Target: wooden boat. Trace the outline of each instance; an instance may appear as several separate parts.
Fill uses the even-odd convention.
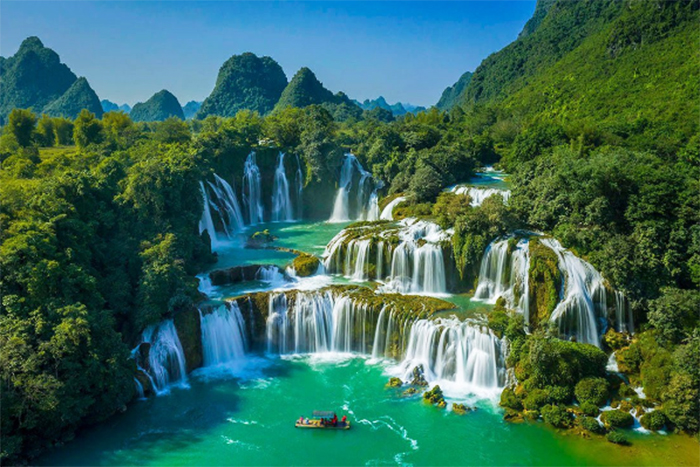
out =
[[[324,424],[322,419],[331,420],[337,415],[331,411],[313,411],[313,418],[305,419],[296,421],[295,426],[297,428],[323,429],[338,430],[349,430],[351,425],[349,421],[344,422],[338,421],[335,425],[328,423]]]

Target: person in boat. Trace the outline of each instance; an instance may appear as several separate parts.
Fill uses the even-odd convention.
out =
[[[345,425],[347,424],[347,417],[348,416],[344,415],[341,420],[342,424]]]
[[[336,414],[334,414],[334,416],[332,420],[332,423],[334,427],[336,427],[338,422],[338,419]]]

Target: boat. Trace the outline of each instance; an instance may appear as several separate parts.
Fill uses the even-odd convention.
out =
[[[342,430],[349,430],[351,425],[349,421],[338,421],[334,424],[330,423],[324,423],[324,419],[330,421],[337,417],[334,411],[314,411],[312,419],[303,417],[296,421],[295,426],[297,428],[319,429]]]

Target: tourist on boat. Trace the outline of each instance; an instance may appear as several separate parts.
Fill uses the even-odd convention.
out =
[[[334,416],[332,422],[332,423],[334,427],[337,426],[338,420],[337,415],[334,414]]]
[[[341,420],[342,423],[345,424],[346,424],[347,420],[347,416],[344,415]]]

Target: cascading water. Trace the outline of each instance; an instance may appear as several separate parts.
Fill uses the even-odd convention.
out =
[[[263,213],[261,179],[260,169],[257,165],[255,152],[251,152],[248,156],[244,165],[243,188],[243,201],[245,208],[245,217],[249,225],[253,225],[262,223],[264,218]]]
[[[575,337],[577,341],[600,346],[600,337],[599,328],[604,329],[607,314],[606,291],[603,277],[593,266],[577,257],[571,252],[563,248],[559,242],[552,238],[544,238],[539,241],[557,254],[559,261],[559,268],[565,281],[561,300],[551,314],[551,320],[558,323],[560,331],[563,335]],[[603,324],[599,325],[601,320]]]
[[[400,196],[388,203],[385,207],[381,212],[379,219],[384,220],[393,220],[393,209],[399,204],[405,201],[407,198]]]
[[[414,367],[422,365],[427,381],[449,381],[475,392],[497,391],[504,386],[506,381],[505,360],[505,343],[499,339],[489,330],[468,322],[464,322],[454,319],[418,320],[412,324],[405,357],[401,365],[404,380],[410,380]]]
[[[205,367],[233,363],[244,359],[246,347],[245,330],[245,323],[238,306],[235,302],[229,302],[218,307],[210,313],[204,315],[200,310],[200,318],[202,334],[203,362]]]
[[[295,176],[295,191],[296,219],[302,219],[303,215],[303,187],[304,181],[303,174],[300,162],[298,155],[296,157],[297,166],[297,170]]]
[[[378,195],[375,189],[371,194],[368,202],[368,206],[366,214],[367,215],[363,214],[362,219],[369,221],[375,221],[379,220],[379,214]]]
[[[210,238],[212,250],[215,250],[219,247],[220,243],[214,224],[211,212],[211,203],[203,182],[200,182],[200,188],[203,199],[203,212],[202,217],[199,223],[199,234],[201,235],[204,231],[208,232]]]
[[[278,156],[277,165],[274,178],[272,201],[272,221],[294,221],[294,213],[290,193],[289,184],[286,175],[284,163],[284,153],[280,152]]]
[[[367,188],[372,182],[371,174],[364,169],[353,154],[348,153],[344,155],[344,160],[341,170],[338,186],[338,192],[335,199],[332,213],[329,222],[346,222],[355,219],[367,218],[371,210],[371,205],[368,204],[371,198],[371,193],[367,200]],[[355,205],[358,215],[351,216],[351,200],[350,195],[353,187],[353,183],[356,171],[359,175]],[[370,214],[375,217],[368,220],[376,220],[375,212]],[[378,211],[378,207],[374,210]]]
[[[474,187],[466,186],[454,186],[451,191],[458,195],[468,195],[470,198],[470,205],[474,207],[481,206],[488,197],[495,195],[501,195],[505,204],[507,204],[511,194],[510,190],[497,189],[493,188]]]
[[[167,393],[170,385],[175,384],[185,384],[187,380],[186,374],[185,355],[174,325],[173,320],[166,320],[157,325],[149,326],[143,333],[141,342],[150,344],[147,361],[147,369],[140,368],[148,374],[152,381],[155,390],[157,394]]]
[[[447,294],[445,266],[442,243],[450,238],[450,233],[441,230],[437,225],[430,222],[407,219],[402,221],[398,227],[393,227],[376,234],[369,230],[367,236],[362,237],[362,226],[359,232],[351,229],[342,231],[329,243],[324,254],[324,266],[329,273],[341,273],[355,281],[365,281],[373,279],[385,281],[385,267],[390,270],[386,285],[380,289],[390,292],[409,293]],[[389,241],[389,237],[399,237],[399,244],[394,248]],[[358,238],[347,240],[348,235],[359,233]],[[370,252],[376,251],[376,256]]]
[[[501,239],[493,242],[488,246],[482,258],[479,275],[479,281],[474,296],[474,300],[481,301],[494,305],[499,297],[503,297],[511,308],[515,308],[519,312],[523,314],[527,323],[529,319],[528,273],[530,264],[529,257],[529,239],[521,239],[512,245],[513,239]]]

